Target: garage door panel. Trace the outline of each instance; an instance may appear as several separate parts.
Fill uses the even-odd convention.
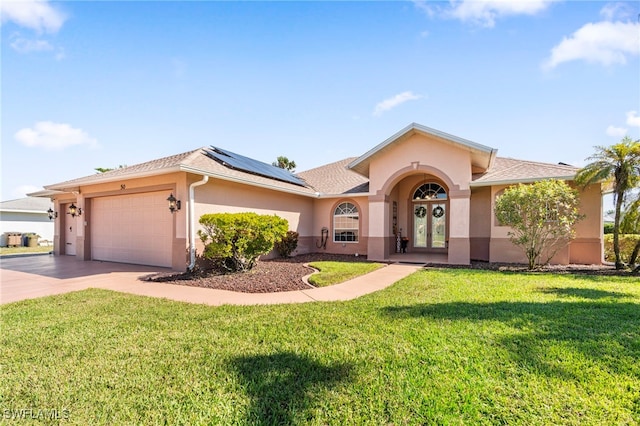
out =
[[[153,193],[95,198],[93,202],[92,217],[92,259],[100,260],[170,267],[171,263],[173,218],[166,208],[166,195],[163,191]]]

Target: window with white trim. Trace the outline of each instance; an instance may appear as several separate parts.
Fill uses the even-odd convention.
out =
[[[359,213],[357,207],[353,204],[349,202],[343,202],[336,207],[333,218],[334,242],[358,242],[359,226]]]

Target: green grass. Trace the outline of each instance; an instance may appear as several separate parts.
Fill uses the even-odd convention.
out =
[[[53,251],[53,246],[39,246],[35,247],[0,247],[0,256],[7,255],[24,254],[47,253]]]
[[[507,273],[451,269],[421,271],[385,290],[348,302],[246,307],[238,306],[210,307],[141,297],[95,289],[0,306],[2,329],[0,345],[0,410],[68,410],[69,424],[316,424],[355,425],[448,424],[591,425],[640,423],[640,285],[636,278]]]
[[[322,287],[344,282],[348,280],[368,273],[385,266],[379,263],[357,262],[319,261],[310,263],[310,266],[321,271],[309,277],[309,282],[315,286]]]

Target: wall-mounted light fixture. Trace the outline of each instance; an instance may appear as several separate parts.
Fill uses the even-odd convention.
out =
[[[169,203],[169,209],[172,214],[176,211],[180,210],[181,208],[181,201],[176,199],[172,193],[171,194],[167,199]]]
[[[76,207],[74,203],[73,203],[68,207],[68,211],[67,214],[69,214],[73,217],[79,216],[82,215],[82,208]]]
[[[58,212],[54,212],[50,207],[47,211],[49,219],[51,220],[58,217]]]

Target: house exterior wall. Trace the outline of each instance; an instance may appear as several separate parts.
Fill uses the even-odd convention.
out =
[[[293,254],[299,254],[313,252],[314,226],[314,199],[308,197],[255,187],[222,180],[210,179],[208,183],[195,188],[195,210],[196,230],[202,229],[197,220],[204,214],[213,213],[229,213],[252,212],[269,215],[276,215],[287,220],[289,224],[289,229],[299,233],[298,247]],[[197,238],[196,245],[197,252],[201,254],[203,247],[201,241]],[[201,176],[192,175],[189,179],[189,183],[201,180]]]
[[[569,250],[569,263],[582,264],[601,264],[604,259],[603,218],[602,195],[602,189],[600,184],[593,184],[584,189],[579,191],[580,201],[580,213],[585,217],[576,226],[576,238],[570,243]]]
[[[579,190],[579,211],[586,217],[575,225],[576,235],[569,245],[559,250],[551,260],[550,264],[566,264],[570,263],[583,264],[601,264],[603,259],[602,218],[601,184],[594,184],[583,190]],[[491,186],[491,225],[490,262],[517,263],[526,263],[527,259],[521,248],[514,245],[510,240],[508,234],[510,227],[500,225],[494,213],[496,197],[507,187],[507,185]]]
[[[447,188],[449,209],[448,222],[448,263],[459,264],[468,264],[470,260],[469,220],[470,216],[470,196],[469,183],[471,179],[471,156],[469,151],[456,145],[445,142],[434,136],[430,136],[419,133],[414,133],[405,139],[389,146],[371,158],[369,170],[371,195],[369,199],[370,218],[368,257],[375,260],[385,260],[394,249],[392,229],[388,224],[392,220],[389,216],[394,199],[389,197],[397,184],[415,186],[415,181],[423,180],[440,181]],[[397,194],[398,206],[411,199],[406,187],[402,186]],[[408,235],[410,223],[405,223],[400,226],[407,231],[402,235]],[[409,219],[409,214],[399,214],[399,218]]]
[[[491,187],[474,188],[471,192],[470,205],[470,260],[489,261],[490,257],[491,224],[492,218],[491,191]]]
[[[343,197],[319,198],[314,200],[314,222],[312,243],[309,252],[358,255],[367,255],[369,221],[370,217],[368,201],[366,196],[351,196],[347,194]],[[359,218],[359,231],[358,242],[333,242],[334,229],[333,218],[336,207],[343,202],[349,202],[354,204],[358,208]],[[321,246],[322,235],[321,234],[322,228],[328,228],[328,236],[325,248]]]

